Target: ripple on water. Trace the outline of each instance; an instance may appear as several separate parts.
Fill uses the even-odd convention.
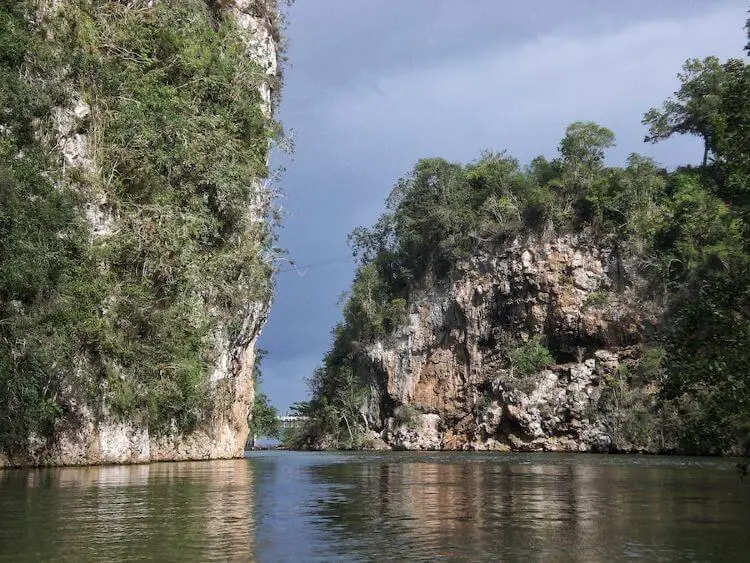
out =
[[[243,460],[116,467],[50,469],[26,471],[0,471],[0,509],[4,518],[0,531],[0,561],[137,561],[142,560],[179,561],[259,560],[264,561],[507,560],[593,561],[627,558],[654,560],[744,560],[749,551],[750,483],[737,480],[733,460],[543,454],[429,453],[362,453],[340,454],[268,452]]]

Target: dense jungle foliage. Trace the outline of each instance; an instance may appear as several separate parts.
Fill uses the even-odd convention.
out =
[[[35,0],[0,0],[0,333],[0,452],[23,449],[31,437],[46,437],[72,414],[71,404],[83,402],[98,410],[106,396],[106,408],[117,414],[144,419],[155,429],[190,429],[213,398],[207,382],[215,361],[217,335],[225,333],[230,341],[249,338],[242,331],[242,320],[248,303],[270,300],[273,236],[265,217],[269,196],[254,182],[265,175],[268,144],[278,128],[264,110],[258,87],[273,78],[252,61],[235,22],[203,0],[166,0],[153,6],[102,0],[72,0],[42,11]],[[89,108],[78,117],[72,134],[86,134],[89,162],[67,163],[56,148],[61,114],[72,115],[75,107]],[[91,211],[111,225],[99,236],[92,236]]]
[[[463,165],[436,158],[419,161],[409,175],[398,182],[387,200],[386,211],[372,228],[357,228],[349,237],[359,264],[340,325],[333,330],[333,346],[310,381],[311,399],[297,408],[313,419],[297,445],[326,437],[345,448],[359,446],[366,425],[359,411],[367,395],[366,384],[356,376],[358,361],[367,346],[384,338],[404,321],[411,290],[450,279],[459,264],[483,249],[496,248],[517,237],[578,231],[628,247],[646,266],[644,273],[665,297],[666,313],[660,333],[649,342],[639,368],[613,381],[607,402],[616,444],[620,436],[637,445],[705,453],[750,448],[750,146],[750,65],[740,59],[721,60],[712,57],[688,60],[679,75],[680,87],[673,97],[644,115],[648,143],[680,134],[697,135],[705,143],[701,166],[685,166],[668,173],[649,158],[632,153],[624,167],[605,165],[606,152],[616,141],[612,131],[592,122],[575,122],[568,127],[553,160],[537,157],[525,167],[506,153],[484,153],[477,161]],[[537,340],[506,352],[507,360],[533,372],[552,362],[550,352]],[[661,390],[655,399],[643,390],[651,384]],[[596,294],[586,306],[596,306]]]

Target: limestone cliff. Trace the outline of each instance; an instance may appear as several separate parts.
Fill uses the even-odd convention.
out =
[[[750,447],[750,391],[747,347],[750,331],[747,284],[749,263],[744,203],[727,183],[735,170],[746,170],[746,159],[726,153],[726,165],[685,166],[669,172],[650,158],[633,153],[622,166],[607,166],[607,150],[616,144],[614,132],[592,121],[575,121],[567,127],[554,157],[539,156],[524,165],[508,153],[486,151],[467,164],[425,157],[395,183],[375,224],[354,229],[348,238],[358,265],[329,349],[310,378],[310,399],[298,407],[310,420],[292,445],[347,448],[374,447],[652,451],[712,454],[746,453]],[[670,112],[691,103],[694,85],[708,76],[690,61],[691,73],[673,99],[645,114],[651,141],[672,136]],[[739,100],[746,82],[739,79],[730,99]],[[746,73],[744,62],[731,61],[732,73]]]
[[[52,0],[38,4],[36,14],[24,14],[33,39],[44,38],[71,61],[53,77],[48,67],[26,61],[20,73],[28,83],[57,85],[59,103],[33,122],[37,141],[53,153],[50,176],[59,193],[71,193],[87,239],[78,261],[92,264],[88,275],[101,283],[86,310],[53,333],[69,331],[78,342],[51,349],[64,353],[46,369],[39,397],[51,405],[41,430],[29,423],[13,434],[4,427],[0,434],[11,436],[0,450],[0,466],[123,463],[240,457],[243,453],[253,399],[254,347],[267,315],[271,297],[271,265],[266,251],[271,235],[266,220],[271,194],[264,181],[273,98],[278,82],[278,14],[273,0],[165,2],[154,1],[106,2],[93,7],[76,0]],[[34,304],[0,297],[0,312],[13,311],[30,318]],[[35,345],[7,335],[9,358],[23,357]],[[207,84],[182,98],[178,81]],[[165,30],[172,10],[181,12],[173,19],[185,29]],[[18,404],[18,394],[9,393],[8,404]],[[24,377],[19,366],[6,377]],[[178,79],[167,74],[183,64]],[[124,94],[129,79],[134,93]],[[204,52],[188,44],[194,38]]]
[[[636,447],[619,439],[612,417],[601,416],[601,403],[626,366],[635,366],[643,352],[641,343],[657,321],[660,311],[653,301],[643,300],[646,291],[637,275],[636,260],[610,241],[571,235],[546,238],[516,239],[511,245],[483,252],[460,265],[452,280],[411,292],[408,321],[390,337],[368,347],[369,366],[362,367],[370,382],[372,394],[367,413],[372,439],[398,449],[544,450],[553,451],[608,451]],[[539,338],[555,352],[555,363],[533,373],[520,374],[508,360],[509,351]]]

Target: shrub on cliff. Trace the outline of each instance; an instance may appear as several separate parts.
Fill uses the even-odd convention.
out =
[[[521,344],[508,353],[508,357],[512,372],[521,377],[526,377],[538,373],[544,369],[554,364],[555,362],[548,348],[542,344],[540,336],[535,336],[530,338],[527,342]]]
[[[412,405],[406,404],[402,404],[395,409],[393,414],[394,424],[398,427],[404,427],[411,430],[417,429],[420,419],[421,412]]]

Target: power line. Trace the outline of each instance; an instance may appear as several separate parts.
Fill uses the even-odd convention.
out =
[[[277,274],[293,272],[299,273],[300,275],[304,275],[303,269],[306,273],[307,270],[312,269],[323,266],[337,263],[350,262],[354,261],[353,257],[349,256],[345,258],[337,258],[325,261],[318,262],[300,266],[292,265],[291,267],[277,270]]]

